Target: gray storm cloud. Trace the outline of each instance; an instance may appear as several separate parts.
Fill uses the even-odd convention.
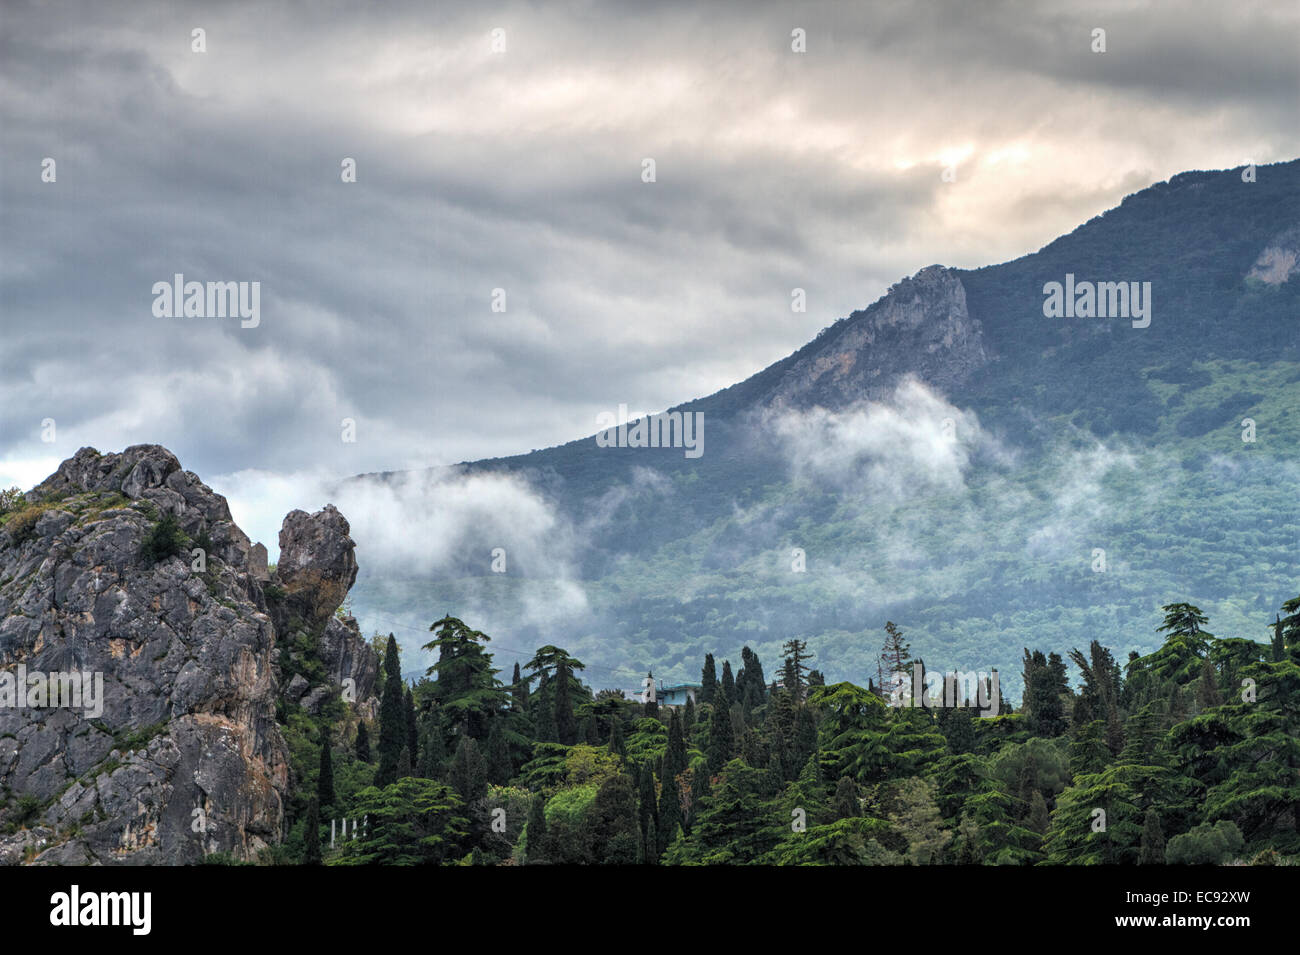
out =
[[[106,449],[163,442],[200,474],[320,470],[333,476],[441,464],[544,447],[587,434],[596,413],[634,394],[648,407],[667,407],[735,382],[780,358],[925,263],[976,266],[1028,253],[1138,189],[1182,170],[1286,159],[1300,152],[1294,117],[1296,8],[1272,3],[1169,4],[1153,16],[1115,4],[712,4],[706,17],[683,5],[505,3],[487,12],[472,4],[389,3],[358,16],[290,1],[257,5],[9,2],[0,32],[0,310],[0,480],[28,474],[86,444]],[[261,282],[261,325],[153,317],[149,288],[179,272],[194,279]],[[807,289],[808,312],[790,313],[790,288]],[[1108,30],[1107,53],[1089,52],[1091,29]],[[357,421],[357,443],[339,442],[340,419]],[[40,443],[41,420],[59,423],[55,445]],[[657,160],[657,182],[640,181],[643,158]],[[43,158],[57,160],[57,182],[40,181]],[[807,53],[791,52],[792,29],[806,30]],[[357,182],[341,182],[342,159],[356,159]],[[207,52],[191,51],[192,29],[206,30]],[[506,290],[507,311],[490,311],[495,288]],[[505,51],[492,53],[491,29],[505,30]]]

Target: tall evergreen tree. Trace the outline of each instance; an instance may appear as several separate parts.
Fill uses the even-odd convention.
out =
[[[848,776],[842,776],[837,785],[834,801],[834,811],[836,819],[849,819],[862,815],[855,784]]]
[[[319,757],[319,768],[317,790],[317,797],[319,805],[325,807],[333,807],[335,803],[335,794],[331,747],[330,731],[327,727],[322,733],[322,739]]]
[[[406,739],[405,704],[402,680],[400,674],[400,659],[395,637],[390,633],[385,653],[384,666],[385,679],[380,706],[379,764],[375,777],[375,785],[382,788],[398,779],[398,765],[402,748]]]
[[[670,716],[667,747],[663,757],[660,782],[662,787],[676,788],[675,778],[687,769],[687,751],[677,710],[673,707]],[[673,832],[672,827],[666,832]]]
[[[322,865],[322,849],[320,837],[320,817],[318,797],[312,796],[309,802],[305,825],[303,862],[307,865]]]
[[[418,759],[418,731],[417,722],[412,691],[407,686],[404,696],[404,710],[406,737],[405,741],[413,767]]]
[[[724,660],[723,665],[721,678],[719,686],[721,691],[725,696],[729,704],[737,701],[734,678],[729,660]]]
[[[538,864],[546,861],[546,840],[547,832],[544,808],[546,800],[542,793],[536,793],[531,798],[527,823],[525,848],[527,864]]]
[[[624,738],[621,719],[616,716],[611,723],[610,738],[608,744],[609,753],[621,757],[626,757],[626,746]]]
[[[365,722],[363,720],[359,722],[355,743],[355,756],[358,761],[369,764],[371,757],[369,733]]]
[[[733,755],[733,734],[730,715],[726,707],[726,693],[721,693],[712,708],[710,720],[707,756],[709,771],[714,774],[719,773]]]
[[[710,652],[705,658],[702,673],[702,683],[699,696],[701,704],[713,702],[715,692],[718,684],[714,657]]]
[[[1139,865],[1165,865],[1165,841],[1160,821],[1159,815],[1154,808],[1148,808],[1145,817],[1139,852]]]
[[[910,644],[903,639],[903,634],[892,621],[887,621],[885,627],[886,637],[880,656],[880,670],[882,675],[881,692],[888,699],[900,686],[900,679],[905,685],[911,678],[911,667]]]
[[[696,714],[695,701],[693,696],[688,695],[686,704],[683,709],[683,720],[682,722],[684,735],[688,737],[696,721]]]

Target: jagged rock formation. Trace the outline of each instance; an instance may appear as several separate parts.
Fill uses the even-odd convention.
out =
[[[981,323],[968,313],[963,283],[953,271],[934,264],[893,286],[885,297],[828,330],[785,369],[769,400],[772,406],[837,408],[862,399],[880,399],[890,395],[904,374],[912,374],[945,393],[964,383],[990,360]]]
[[[248,859],[283,836],[283,799],[290,783],[288,752],[276,720],[276,619],[248,538],[233,522],[227,503],[160,446],[142,445],[114,455],[83,448],[26,497],[26,506],[5,516],[0,531],[0,679],[24,666],[28,674],[81,673],[102,675],[103,701],[36,708],[0,705],[0,781],[6,797],[1,814],[0,861],[75,864],[175,864],[192,862],[218,850]],[[290,529],[292,606],[312,608],[312,624],[331,634],[320,666],[358,681],[357,700],[372,692],[377,661],[358,633],[330,617],[356,574],[346,522],[332,509],[319,521],[295,511],[291,527],[312,527],[306,536]],[[169,515],[180,533],[164,533]]]

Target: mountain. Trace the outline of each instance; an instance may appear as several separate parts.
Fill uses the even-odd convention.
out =
[[[216,854],[249,861],[284,839],[290,795],[308,770],[304,728],[307,717],[375,716],[378,663],[352,619],[335,615],[358,570],[348,524],[335,509],[287,515],[280,537],[281,563],[272,575],[262,545],[253,545],[232,519],[227,503],[162,447],[145,444],[107,455],[85,447],[20,500],[6,500],[0,508],[0,746],[0,862],[50,864],[185,864]]]
[[[773,669],[788,638],[807,639],[828,679],[873,679],[885,621],[893,619],[931,667],[1001,671],[1008,697],[1019,694],[1018,665],[1025,645],[1063,652],[1097,638],[1122,651],[1157,647],[1161,605],[1183,599],[1205,608],[1219,631],[1265,640],[1269,613],[1297,587],[1300,408],[1300,160],[1258,167],[1254,182],[1240,170],[1186,172],[1128,197],[1118,206],[1022,259],[970,271],[933,265],[898,283],[879,301],[834,323],[801,349],[732,387],[669,410],[703,415],[704,453],[692,459],[679,448],[602,447],[594,436],[531,454],[467,463],[446,471],[363,476],[351,488],[400,488],[404,506],[438,515],[445,499],[424,487],[507,478],[546,504],[555,525],[536,540],[502,527],[447,527],[446,560],[426,569],[368,560],[354,596],[358,617],[408,640],[451,607],[515,652],[554,642],[585,659],[595,685],[634,687],[648,669],[663,677],[697,679],[705,652],[736,660],[746,643]],[[1048,284],[1126,283],[1130,312],[1106,317],[1048,317]],[[492,573],[487,556],[497,546],[513,556],[506,573]],[[1100,286],[1099,306],[1121,307],[1118,287]]]

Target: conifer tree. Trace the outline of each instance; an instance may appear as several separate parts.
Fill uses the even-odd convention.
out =
[[[490,782],[497,785],[507,785],[514,773],[514,768],[504,731],[502,717],[492,720],[485,747],[486,773]]]
[[[472,737],[462,735],[451,767],[450,780],[451,784],[467,805],[471,805],[486,796],[488,783],[486,764],[476,742]]]
[[[526,829],[526,841],[525,846],[526,860],[528,864],[538,864],[546,861],[546,822],[544,810],[546,798],[540,793],[535,793],[531,799]]]
[[[621,719],[614,715],[611,724],[610,738],[608,745],[609,753],[622,757],[626,757],[626,747],[623,732]]]
[[[732,756],[732,724],[726,707],[727,697],[720,693],[713,706],[710,720],[707,756],[709,771],[715,774],[721,771]]]
[[[405,744],[408,749],[412,767],[418,762],[418,730],[412,690],[407,686],[404,696],[404,710],[406,737]]]
[[[312,796],[309,802],[305,825],[303,862],[307,865],[322,865],[322,850],[320,836],[320,817],[318,797]]]
[[[322,741],[319,756],[319,768],[317,788],[317,798],[319,806],[328,807],[333,807],[335,802],[334,778],[333,774],[330,732],[327,727],[322,733]]]
[[[717,685],[717,677],[714,656],[710,653],[706,655],[702,673],[702,683],[699,695],[701,704],[713,703]]]
[[[683,734],[688,737],[696,721],[696,714],[695,701],[693,696],[688,695],[686,704],[683,710]]]
[[[398,779],[398,764],[406,737],[405,706],[402,680],[400,674],[400,659],[395,637],[390,633],[385,653],[384,666],[385,679],[380,707],[379,765],[375,777],[375,785],[382,788]]]
[[[687,751],[677,710],[673,708],[670,715],[668,742],[664,755],[661,772],[661,786],[675,788],[675,777],[687,769]],[[671,827],[666,832],[672,832]]]
[[[671,783],[663,786],[660,793],[658,811],[658,820],[655,828],[658,835],[656,844],[657,850],[656,859],[667,847],[670,835],[676,832],[683,822],[679,790],[675,778]]]
[[[1165,865],[1165,841],[1158,813],[1153,808],[1149,808],[1146,812],[1141,840],[1138,860],[1140,865]]]
[[[800,702],[804,699],[807,682],[805,675],[808,669],[804,661],[811,657],[807,652],[807,642],[792,638],[783,644],[783,651],[786,655],[782,671],[783,682],[795,702]]]
[[[861,811],[855,785],[852,779],[846,776],[842,776],[837,785],[834,802],[834,811],[837,819],[849,819],[861,815]]]
[[[720,684],[720,690],[727,700],[729,705],[737,701],[734,678],[729,660],[724,660]]]
[[[638,823],[643,834],[648,831],[648,822],[656,815],[658,811],[654,780],[654,773],[649,763],[642,763],[638,768],[639,783],[638,788]]]
[[[355,755],[357,760],[364,763],[369,763],[371,758],[369,734],[366,724],[363,720],[359,722],[357,734],[355,742]]]
[[[511,692],[513,708],[518,712],[522,713],[527,711],[527,707],[529,688],[527,681],[522,680],[521,676],[520,665],[516,662],[513,669]]]
[[[407,778],[413,776],[413,768],[411,762],[409,749],[404,743],[399,757],[396,775],[398,780]]]

